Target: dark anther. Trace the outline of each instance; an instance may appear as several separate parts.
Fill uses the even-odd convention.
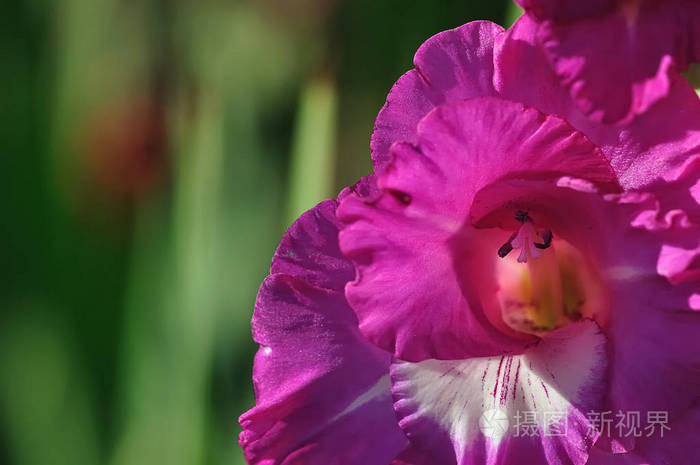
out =
[[[515,238],[518,232],[514,232],[510,237],[507,242],[500,247],[498,251],[498,257],[503,258],[509,254],[513,249],[513,247],[511,243]]]
[[[543,243],[539,243],[535,242],[534,245],[539,249],[546,249],[550,247],[552,242],[553,236],[552,232],[548,230],[547,230],[541,234],[544,241]]]
[[[513,249],[513,248],[510,242],[507,242],[500,247],[498,251],[498,255],[501,259],[502,258],[506,257]]]
[[[528,212],[520,210],[517,210],[514,215],[516,220],[521,223],[524,223],[531,220],[529,217]]]

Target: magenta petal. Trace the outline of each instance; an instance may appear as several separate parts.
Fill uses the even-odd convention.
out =
[[[404,436],[398,428],[392,407],[388,374],[390,355],[366,341],[358,331],[357,319],[344,298],[343,285],[351,268],[339,254],[334,215],[335,201],[327,201],[308,212],[292,227],[280,246],[272,268],[295,274],[274,273],[264,281],[259,293],[253,320],[253,335],[260,348],[256,356],[253,376],[257,405],[239,418],[244,430],[239,438],[249,464],[323,465],[334,463],[339,456],[348,458],[350,463],[387,464],[408,445]]]
[[[657,189],[656,184],[663,182],[672,182],[693,177],[696,181],[700,175],[700,109],[700,101],[691,86],[680,75],[674,74],[671,80],[670,94],[628,125],[620,128],[615,128],[617,138],[613,139],[611,133],[604,134],[602,130],[590,129],[582,129],[595,143],[597,138],[601,139],[599,145],[610,161],[622,184],[627,189]],[[674,188],[685,189],[685,186],[677,184]],[[680,208],[687,208],[684,204]]]
[[[418,449],[412,445],[403,451],[392,461],[390,465],[443,465],[442,462],[437,461],[435,457]]]
[[[523,15],[508,32],[497,38],[494,54],[495,65],[494,84],[500,95],[536,108],[545,113],[560,115],[599,146],[608,159],[625,189],[640,189],[689,175],[689,170],[698,163],[700,156],[700,101],[691,86],[679,75],[672,73],[668,95],[624,127],[598,124],[586,117],[572,100],[567,90],[560,85],[559,79],[552,70],[548,59],[536,38],[538,25],[529,15]]]
[[[611,376],[610,405],[613,411],[639,411],[644,419],[648,411],[666,411],[672,419],[684,413],[697,399],[700,391],[700,344],[700,313],[689,309],[688,299],[693,287],[673,286],[660,276],[638,277],[634,279],[622,277],[612,287],[613,308],[610,335],[613,351]]]
[[[360,321],[360,329],[372,342],[406,360],[421,360],[427,358],[452,358],[456,355],[522,349],[524,342],[515,343],[488,323],[481,307],[471,308],[462,292],[452,261],[452,251],[449,243],[450,231],[442,231],[420,221],[391,214],[387,207],[379,204],[369,205],[354,197],[349,197],[340,205],[339,216],[350,223],[341,233],[341,246],[348,257],[355,261],[358,269],[358,278],[346,288],[346,294]],[[382,197],[383,203],[391,202],[391,198]]]
[[[603,451],[596,448],[593,448],[590,453],[590,457],[586,465],[650,465],[650,463],[645,459],[634,453],[627,453],[615,454]]]
[[[689,61],[698,60],[698,25],[700,21],[700,4],[689,0],[615,2],[608,0],[585,1],[521,0],[522,4],[532,16],[541,21],[536,34],[543,45],[557,74],[583,112],[596,120],[608,123],[631,120],[634,116],[644,113],[654,104],[668,95],[676,69],[685,70]]]
[[[668,216],[661,215],[656,222],[645,216],[649,207],[648,196],[628,193],[620,197],[614,215],[620,221],[629,221],[631,227],[616,226],[620,233],[610,237],[611,246],[606,252],[608,289],[610,294],[611,320],[608,332],[612,348],[611,384],[609,402],[612,411],[641,412],[643,421],[649,411],[666,411],[672,421],[676,419],[698,400],[700,389],[700,313],[692,309],[692,297],[698,288],[697,273],[694,281],[676,280],[663,274],[658,265],[672,258],[665,256],[667,247],[688,242],[697,244],[699,229],[686,221],[668,221]],[[653,210],[659,205],[651,201]]]
[[[418,50],[414,59],[415,68],[402,76],[394,86],[387,98],[386,104],[378,114],[371,140],[371,154],[377,172],[389,161],[389,148],[395,141],[416,142],[416,130],[418,122],[434,108],[442,104],[473,97],[495,95],[492,84],[493,66],[493,46],[494,38],[503,32],[503,28],[489,21],[475,21],[452,30],[445,31],[427,40]]]
[[[675,420],[668,423],[668,428],[661,437],[657,428],[654,435],[648,438],[643,438],[637,441],[637,446],[634,452],[644,456],[649,464],[696,465],[700,463],[700,449],[697,445],[700,432],[700,408],[695,407]]]
[[[291,225],[281,241],[272,260],[271,273],[282,273],[294,276],[310,284],[318,287],[339,290],[344,289],[345,284],[353,278],[354,270],[352,264],[340,254],[337,237],[339,226],[335,213],[337,203],[332,200],[327,200],[305,213]]]
[[[562,88],[556,75],[551,68],[549,61],[536,37],[539,24],[527,15],[522,15],[507,32],[498,37],[494,45],[494,87],[501,96],[536,108],[545,113],[559,115],[579,129],[594,127],[573,103],[566,89]],[[597,134],[588,132],[588,137],[599,143]]]
[[[598,149],[561,119],[509,101],[485,97],[439,107],[423,120],[418,127],[418,147],[396,143],[392,149],[393,160],[377,178],[384,195],[370,202],[353,195],[344,199],[338,211],[339,218],[346,224],[340,235],[341,250],[357,265],[357,279],[346,287],[346,294],[360,321],[360,329],[368,339],[404,360],[417,361],[428,358],[453,359],[520,351],[531,339],[516,339],[503,332],[498,321],[492,321],[475,294],[496,285],[489,270],[478,264],[480,254],[487,254],[491,258],[508,236],[489,235],[495,243],[469,247],[476,232],[469,225],[469,216],[475,194],[482,188],[498,179],[509,177],[553,181],[565,174],[593,181],[603,191],[617,191],[616,180],[607,162]]]
[[[662,8],[636,16],[630,28],[630,19],[620,10],[594,19],[567,23],[543,22],[539,32],[541,40],[563,85],[570,89],[571,94],[583,112],[596,120],[611,123],[631,118],[644,112],[669,93],[671,78],[668,74],[675,72],[672,65],[676,44],[675,30],[678,26],[672,11]]]
[[[670,283],[679,284],[700,279],[700,225],[694,221],[699,206],[694,200],[676,201],[678,206],[690,206],[694,215],[690,215],[684,210],[677,208],[665,211],[662,202],[650,194],[631,193],[623,196],[624,202],[638,205],[638,210],[631,222],[631,226],[649,231],[659,232],[663,239],[658,255],[656,266],[656,270],[658,274],[667,278]],[[668,193],[660,189],[657,193],[662,200]],[[664,202],[665,206],[670,202]]]
[[[689,54],[688,61],[691,62],[696,63],[700,62],[700,16],[697,12],[698,7],[697,3],[691,4],[691,7],[695,8],[695,14],[692,16],[688,16],[689,41]],[[689,2],[693,2],[693,0],[688,0]]]
[[[660,252],[657,264],[657,270],[659,274],[668,278],[671,283],[676,284],[688,281],[698,280],[700,277],[700,238],[694,238],[687,246],[679,245],[664,244]],[[700,237],[700,229],[696,227],[696,231]]]
[[[515,0],[519,5],[529,13],[541,20],[551,19],[559,21],[569,21],[606,13],[613,9],[616,5],[615,0],[588,0],[584,1],[576,0]]]
[[[606,365],[605,338],[595,323],[585,320],[552,333],[537,346],[522,355],[447,361],[427,360],[419,363],[395,362],[391,370],[392,387],[399,424],[416,447],[434,455],[437,463],[465,465],[530,465],[535,464],[584,465],[597,435],[585,416],[587,411],[601,409]],[[525,419],[526,412],[532,412],[530,421]]]
[[[614,454],[598,448],[597,444],[591,451],[590,458],[586,465],[655,465],[659,464],[680,465],[697,465],[700,461],[700,449],[696,446],[700,429],[700,408],[694,408],[673,421],[666,423],[668,429],[664,428],[663,437],[659,433],[659,426],[655,429],[654,433],[648,437],[649,431],[642,432],[641,437],[636,439],[636,446],[632,452]]]

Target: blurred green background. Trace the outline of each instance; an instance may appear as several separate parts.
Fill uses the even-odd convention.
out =
[[[518,13],[507,1],[311,0],[60,0],[3,1],[0,11],[0,305],[0,463],[28,465],[244,464],[237,442],[239,414],[252,406],[251,364],[255,349],[249,326],[255,295],[283,231],[297,215],[370,171],[369,138],[373,121],[395,79],[412,67],[412,55],[422,42],[435,33],[479,18],[509,25]]]

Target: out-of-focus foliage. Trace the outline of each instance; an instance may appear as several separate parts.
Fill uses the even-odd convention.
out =
[[[251,364],[256,347],[250,337],[249,322],[258,285],[266,274],[275,245],[294,216],[370,171],[369,140],[373,120],[394,80],[409,68],[416,48],[430,35],[477,18],[507,23],[507,2],[371,0],[201,0],[20,0],[0,5],[0,303],[0,464],[244,464],[237,442],[237,416],[252,405]]]

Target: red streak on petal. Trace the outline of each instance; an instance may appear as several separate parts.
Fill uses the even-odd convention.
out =
[[[497,372],[496,380],[493,391],[492,395],[494,398],[494,407],[495,405],[496,394],[498,386],[498,385],[500,378],[500,374],[503,362],[505,357],[503,355],[500,360],[499,365]]]
[[[551,404],[551,399],[549,397],[548,391],[544,382],[541,382],[541,384],[545,392],[547,398],[550,402]]]
[[[518,383],[519,375],[521,361],[519,358],[517,367],[516,372],[513,389],[513,400],[515,400],[517,392],[517,387]]]

